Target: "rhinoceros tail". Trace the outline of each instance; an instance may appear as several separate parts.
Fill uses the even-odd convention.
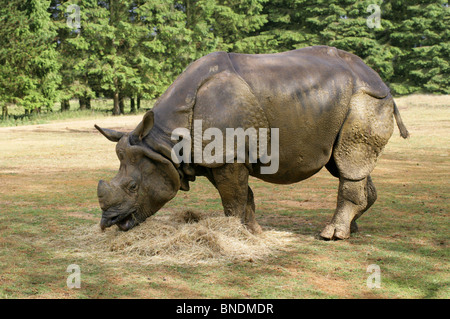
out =
[[[393,102],[394,108],[394,117],[395,119],[400,132],[401,137],[405,139],[409,137],[410,136],[408,131],[406,127],[403,122],[396,104],[397,103]]]

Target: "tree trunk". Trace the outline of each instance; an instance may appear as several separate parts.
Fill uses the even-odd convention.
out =
[[[140,110],[141,106],[141,97],[139,96],[137,96],[137,109]]]
[[[120,114],[125,114],[124,108],[125,108],[124,102],[124,98],[122,93],[119,93],[119,104]]]
[[[91,110],[91,98],[89,97],[87,98],[86,99],[86,108],[89,110]]]
[[[68,111],[70,110],[70,104],[69,100],[64,99],[64,100],[61,101],[61,112]]]
[[[85,110],[86,108],[86,99],[83,97],[79,97],[79,102],[80,110]]]
[[[2,119],[6,119],[8,116],[8,107],[5,103],[2,107]]]
[[[186,28],[190,28],[191,24],[191,15],[190,4],[190,0],[186,0],[185,6],[186,18]]]
[[[130,113],[136,113],[136,110],[135,101],[134,97],[130,97]]]
[[[119,95],[118,91],[115,91],[113,97],[113,112],[112,110],[113,115],[120,115],[119,100]]]

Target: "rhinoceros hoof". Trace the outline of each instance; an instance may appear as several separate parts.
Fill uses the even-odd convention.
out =
[[[261,226],[256,222],[252,223],[246,223],[245,226],[252,234],[257,235],[262,233],[263,232]]]
[[[342,225],[328,224],[320,234],[320,237],[327,240],[340,239],[346,239],[350,237],[350,228]]]

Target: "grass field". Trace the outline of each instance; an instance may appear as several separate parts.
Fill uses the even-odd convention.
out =
[[[118,168],[114,143],[109,142],[93,128],[94,123],[109,128],[132,131],[143,115],[112,117],[97,115],[68,120],[55,120],[48,124],[0,128],[0,298],[450,298],[449,221],[450,125],[450,96],[415,95],[396,99],[403,119],[411,134],[408,140],[400,139],[397,128],[371,176],[378,190],[378,201],[359,221],[360,231],[349,240],[325,242],[317,239],[317,235],[330,219],[334,211],[338,182],[325,169],[302,183],[283,186],[264,183],[252,178],[250,182],[255,194],[257,219],[263,228],[292,233],[293,240],[286,249],[263,259],[200,265],[158,264],[148,265],[110,255],[100,260],[71,245],[74,230],[99,223],[101,214],[96,197],[97,180],[113,178]],[[208,212],[221,211],[219,195],[206,179],[198,178],[189,192],[181,192],[157,215],[167,215],[187,207]],[[70,264],[79,264],[81,272],[81,289],[69,289],[65,283],[69,274],[66,270]],[[367,286],[368,266],[373,264],[380,266],[381,287],[372,289]]]

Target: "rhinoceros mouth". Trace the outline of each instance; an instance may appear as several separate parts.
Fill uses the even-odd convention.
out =
[[[117,225],[120,230],[125,231],[126,231],[132,228],[136,225],[136,221],[134,217],[135,212],[137,211],[133,211],[128,213],[122,214],[118,214],[114,216],[108,216],[108,214],[104,212],[100,223],[100,228],[103,230],[114,225]]]

